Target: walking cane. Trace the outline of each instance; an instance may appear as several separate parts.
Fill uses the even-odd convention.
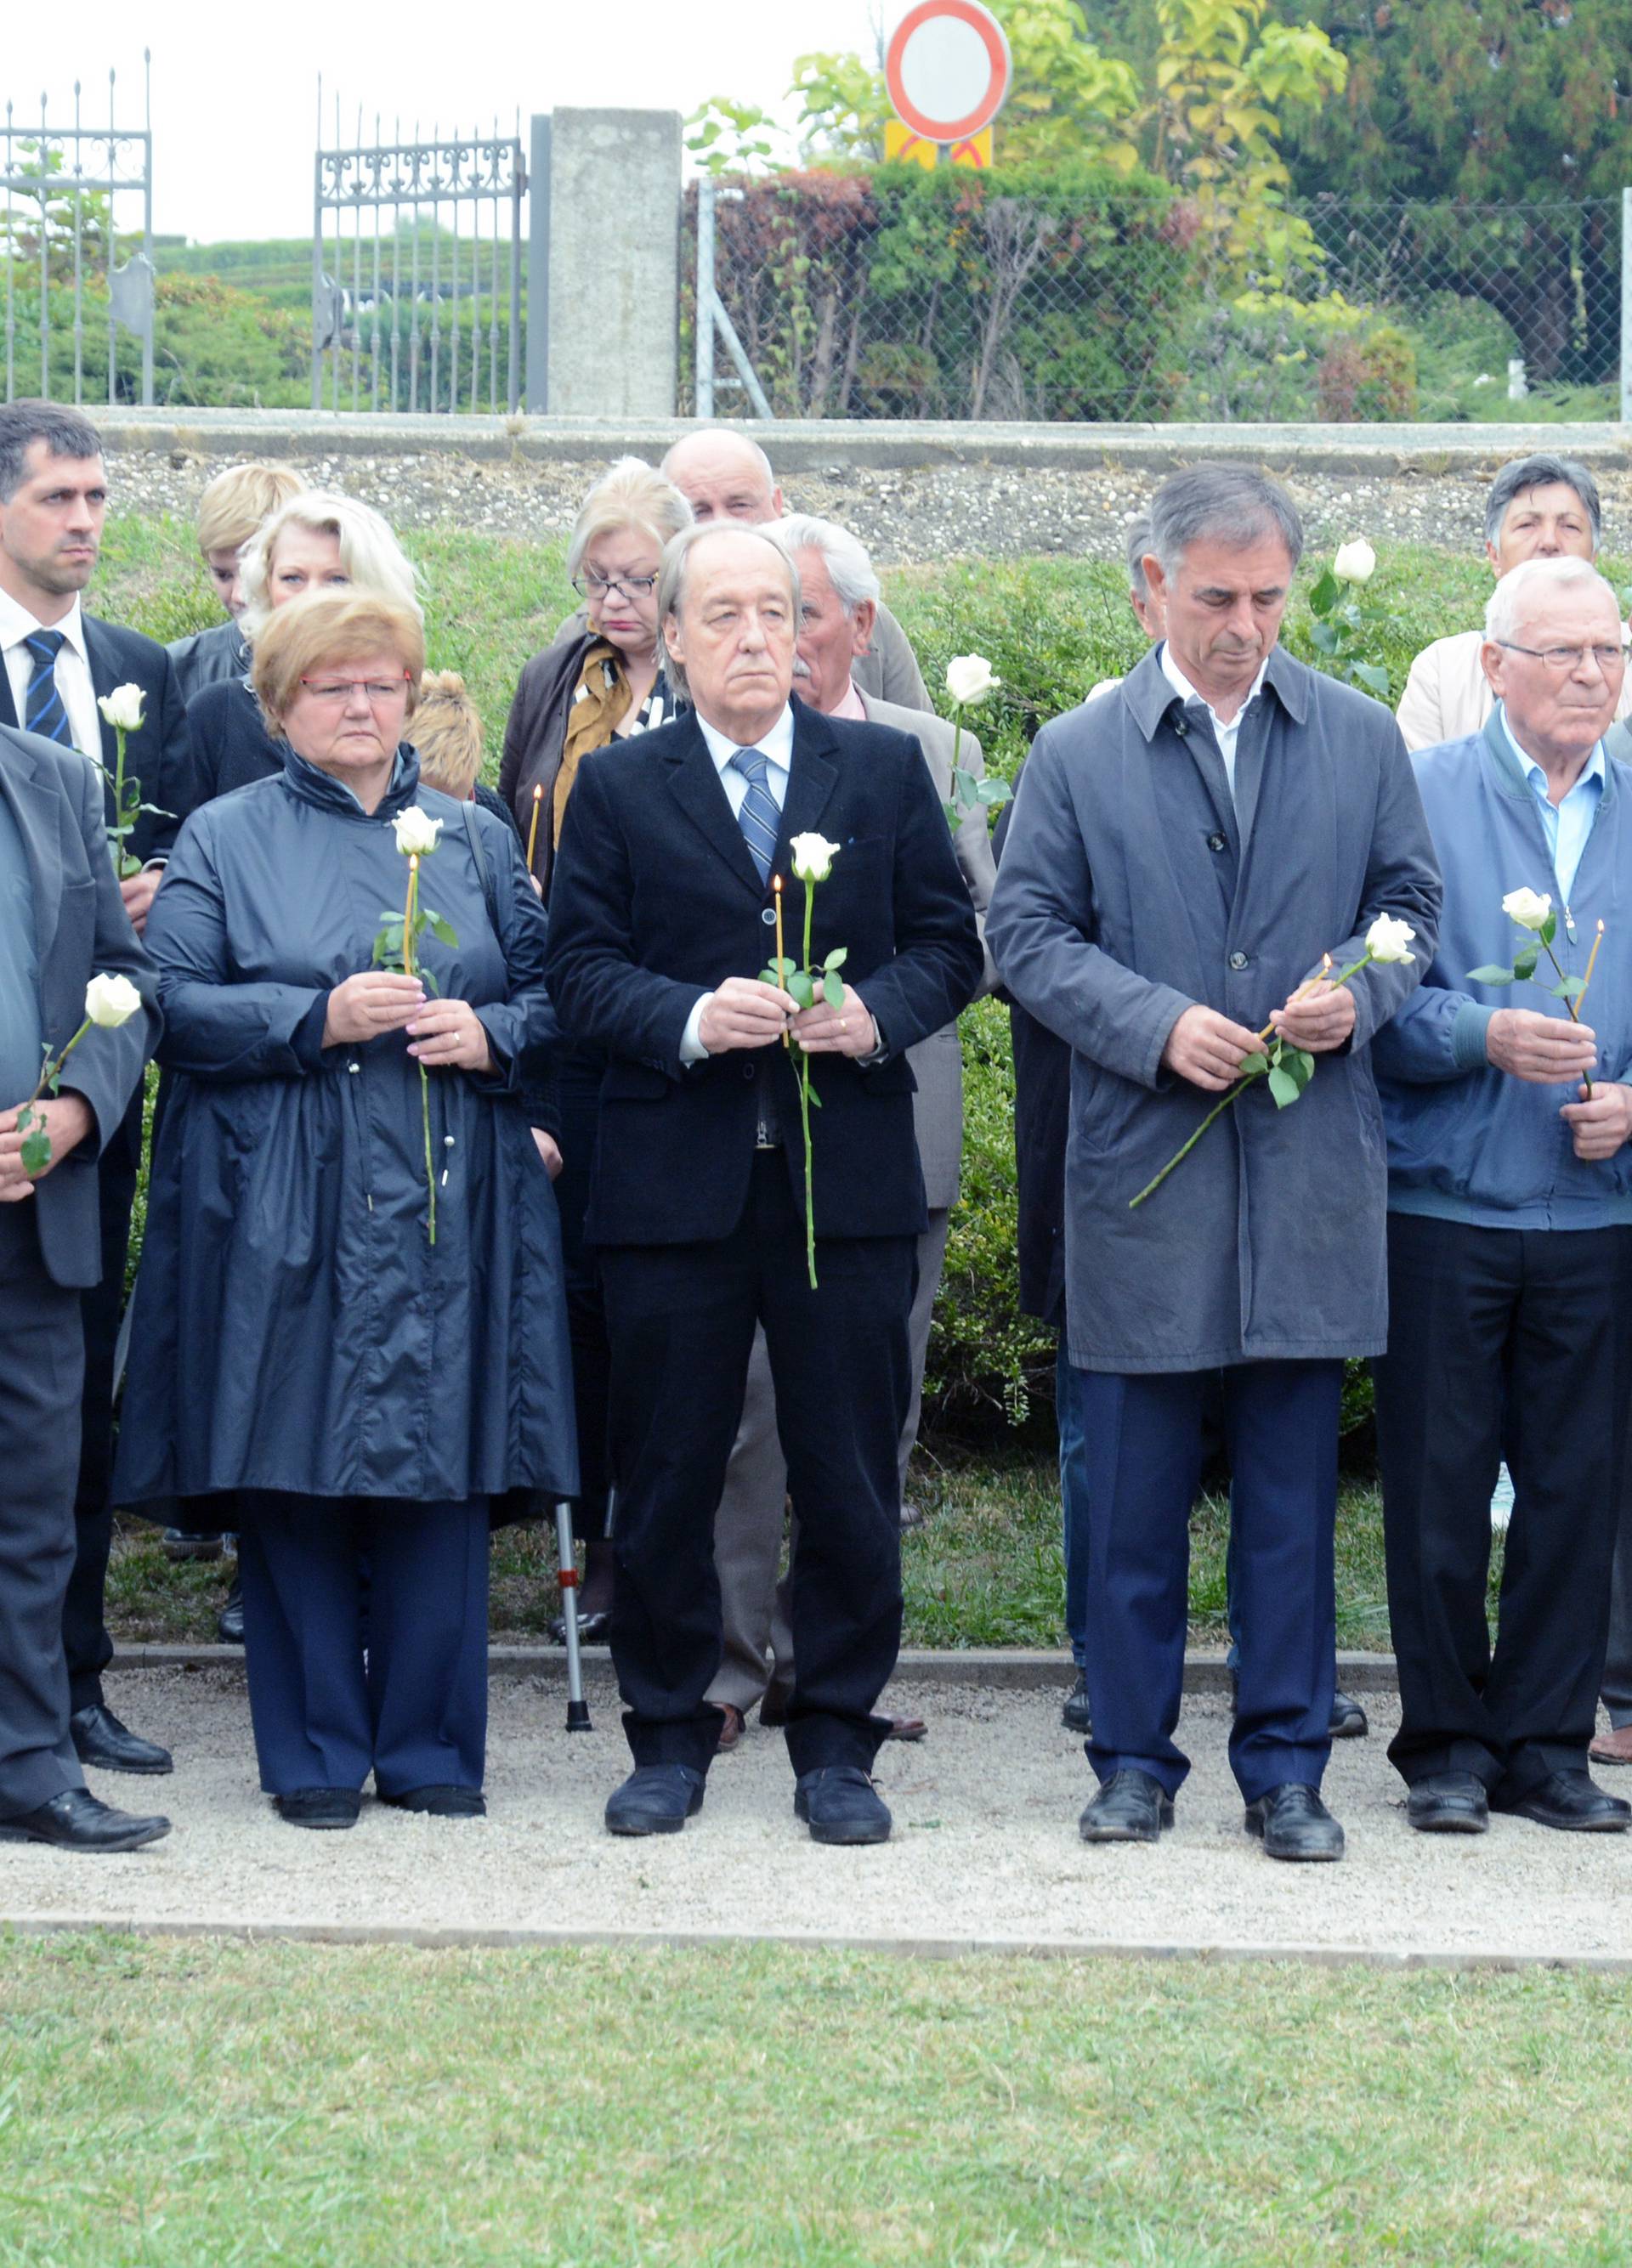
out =
[[[555,1505],[559,1584],[562,1599],[567,1661],[568,1698],[566,1732],[587,1732],[593,1729],[584,1694],[579,1629],[578,1591],[579,1582],[572,1530],[571,1501],[563,1498]]]

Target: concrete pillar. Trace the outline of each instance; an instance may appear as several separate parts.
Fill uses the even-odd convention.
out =
[[[551,416],[672,416],[677,401],[682,123],[678,112],[601,109],[556,109],[550,131],[548,405]]]

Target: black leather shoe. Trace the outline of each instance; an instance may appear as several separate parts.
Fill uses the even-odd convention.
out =
[[[1075,1683],[1061,1706],[1060,1721],[1065,1728],[1086,1736],[1091,1734],[1091,1714],[1085,1673],[1079,1673]]]
[[[1247,1833],[1262,1838],[1266,1855],[1278,1859],[1309,1862],[1340,1860],[1345,1853],[1344,1830],[1328,1811],[1317,1791],[1301,1783],[1286,1783],[1246,1806],[1244,1823]]]
[[[274,1796],[274,1808],[286,1822],[314,1830],[338,1830],[354,1827],[359,1815],[361,1798],[358,1791],[342,1788],[312,1787]]]
[[[1488,1799],[1484,1783],[1473,1772],[1458,1771],[1427,1775],[1409,1786],[1406,1807],[1407,1822],[1412,1827],[1424,1832],[1475,1834],[1488,1830]]]
[[[696,1768],[676,1762],[637,1768],[608,1800],[604,1814],[606,1828],[615,1835],[639,1836],[681,1832],[687,1819],[702,1809],[705,1790],[704,1773]]]
[[[609,1637],[610,1611],[587,1613],[579,1616],[579,1635],[580,1644],[605,1644]],[[566,1641],[566,1618],[562,1615],[552,1618],[548,1626],[548,1634],[552,1644],[565,1647]]]
[[[1328,1737],[1333,1740],[1366,1737],[1369,1732],[1369,1721],[1365,1709],[1358,1700],[1340,1690],[1334,1690],[1328,1727]]]
[[[80,1764],[97,1769],[143,1775],[165,1775],[174,1770],[172,1755],[166,1748],[132,1734],[105,1704],[89,1705],[70,1717],[70,1732]]]
[[[162,1530],[161,1544],[167,1559],[178,1563],[192,1560],[211,1561],[222,1557],[225,1539],[221,1535],[196,1534],[173,1527],[166,1527]]]
[[[1632,1805],[1601,1790],[1584,1769],[1555,1772],[1540,1783],[1515,1793],[1504,1786],[1490,1797],[1491,1808],[1499,1812],[1521,1816],[1556,1830],[1592,1832],[1621,1832],[1632,1824]]]
[[[242,1647],[245,1642],[244,1607],[241,1576],[234,1575],[218,1620],[217,1634],[219,1643]]]
[[[875,1845],[889,1840],[892,1824],[891,1815],[875,1791],[869,1775],[860,1768],[848,1764],[814,1769],[798,1777],[794,1798],[795,1816],[807,1823],[811,1838],[818,1843],[843,1845]]]
[[[1173,1823],[1173,1802],[1157,1779],[1136,1768],[1120,1771],[1104,1783],[1081,1815],[1078,1829],[1084,1842],[1157,1843],[1161,1832]]]
[[[380,1793],[380,1800],[387,1806],[409,1812],[447,1818],[479,1818],[486,1816],[485,1799],[481,1790],[456,1785],[429,1785],[396,1794]]]
[[[170,1819],[160,1815],[134,1816],[106,1805],[84,1788],[67,1789],[39,1808],[0,1821],[0,1840],[36,1841],[70,1850],[112,1852],[137,1849],[163,1837],[172,1830]]]

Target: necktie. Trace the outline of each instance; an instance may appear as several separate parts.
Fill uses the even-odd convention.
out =
[[[758,748],[737,749],[729,761],[748,784],[739,818],[739,825],[763,883],[769,880],[779,833],[780,814],[767,782],[768,759]]]
[[[72,733],[54,673],[56,656],[65,641],[63,633],[53,630],[41,630],[26,637],[23,642],[33,661],[33,670],[26,690],[24,728],[64,745],[72,745]]]

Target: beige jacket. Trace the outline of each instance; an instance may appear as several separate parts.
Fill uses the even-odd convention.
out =
[[[1407,747],[1412,752],[1473,734],[1481,729],[1493,707],[1493,695],[1480,663],[1483,630],[1473,630],[1436,640],[1418,654],[1412,666],[1396,716]],[[1628,672],[1615,714],[1619,719],[1632,716],[1632,671]]]

